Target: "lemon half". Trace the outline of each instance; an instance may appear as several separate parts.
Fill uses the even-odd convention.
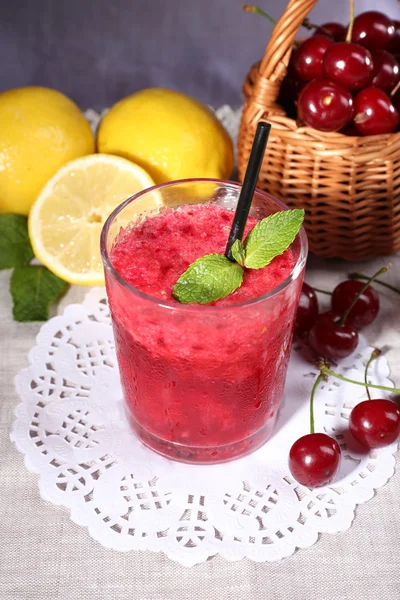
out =
[[[123,158],[104,154],[94,154],[70,162],[59,170],[45,186],[32,207],[28,224],[30,240],[36,257],[55,274],[69,283],[91,286],[104,284],[103,268],[100,253],[100,235],[104,222],[112,211],[123,201],[138,192],[155,184],[146,171],[139,166]]]

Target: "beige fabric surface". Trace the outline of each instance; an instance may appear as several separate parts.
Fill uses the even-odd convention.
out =
[[[350,530],[336,535],[324,534],[315,545],[280,562],[259,564],[247,560],[229,562],[217,557],[191,568],[184,568],[160,554],[132,552],[120,553],[104,548],[89,537],[87,530],[73,523],[65,508],[52,505],[40,499],[36,476],[25,468],[23,458],[9,441],[9,432],[18,400],[13,385],[13,376],[27,364],[27,353],[33,344],[41,324],[17,324],[11,320],[11,303],[8,292],[9,271],[0,275],[0,331],[1,349],[0,372],[1,391],[0,398],[0,600],[309,600],[395,600],[400,598],[400,476],[399,471],[372,500],[358,508],[356,518]],[[378,346],[389,345],[388,358],[394,379],[400,386],[400,297],[390,292],[381,291],[382,309],[376,322],[365,331],[368,340]],[[381,259],[358,265],[349,265],[336,261],[325,261],[313,258],[309,263],[306,279],[309,283],[330,289],[350,270],[357,268],[370,274],[388,261]],[[60,309],[83,298],[85,291],[74,287],[61,302]],[[393,267],[386,280],[400,286],[400,255],[392,259]]]

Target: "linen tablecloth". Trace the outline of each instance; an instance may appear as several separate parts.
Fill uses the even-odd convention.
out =
[[[14,409],[19,400],[14,389],[13,378],[19,370],[27,365],[27,352],[33,347],[40,323],[22,324],[13,322],[11,316],[11,301],[8,291],[9,271],[0,274],[0,338],[1,344],[0,383],[0,600],[287,600],[395,600],[400,598],[400,473],[396,473],[387,485],[370,501],[358,508],[356,518],[350,530],[334,535],[324,534],[315,545],[280,562],[258,564],[246,559],[238,562],[228,562],[218,556],[191,568],[182,567],[161,554],[146,552],[121,553],[106,549],[90,538],[86,529],[71,522],[67,509],[49,504],[40,498],[36,476],[25,468],[22,456],[10,442],[9,435]],[[381,310],[376,322],[363,332],[370,343],[379,347],[389,346],[387,357],[391,367],[391,378],[400,386],[400,297],[380,287]],[[350,271],[359,270],[371,274],[390,260],[394,266],[386,276],[387,282],[400,286],[400,255],[387,259],[378,259],[358,265],[310,257],[305,280],[321,288],[331,289]],[[86,289],[72,287],[57,309],[62,312],[66,305],[83,299]]]

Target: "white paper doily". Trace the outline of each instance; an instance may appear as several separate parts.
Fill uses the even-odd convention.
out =
[[[307,433],[309,420],[309,394],[317,372],[298,347],[294,347],[290,361],[284,403],[275,433],[265,446],[246,458],[216,466],[192,466],[169,461],[146,449],[131,433],[125,420],[111,325],[103,288],[90,291],[83,304],[70,305],[65,312],[44,324],[29,355],[29,366],[16,377],[16,388],[22,401],[17,410],[11,438],[25,458],[27,469],[40,474],[39,485],[43,499],[69,508],[74,522],[87,527],[91,536],[107,547],[122,551],[145,549],[164,552],[172,559],[189,567],[218,553],[230,561],[247,557],[255,561],[276,561],[315,543],[322,532],[336,533],[350,528],[356,506],[372,497],[376,489],[384,485],[394,472],[396,444],[368,453],[355,443],[345,431],[351,407],[365,397],[364,388],[332,380],[322,385],[317,392],[315,406],[316,429],[335,436],[344,451],[339,479],[332,486],[311,490],[297,484],[290,475],[287,465],[288,448],[301,435]],[[360,380],[371,351],[362,338],[357,352],[342,362],[339,371]],[[388,364],[383,356],[371,365],[371,380],[390,387]]]

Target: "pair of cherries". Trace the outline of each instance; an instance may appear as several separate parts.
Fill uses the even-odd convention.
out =
[[[352,353],[357,346],[358,340],[357,329],[372,323],[379,311],[379,296],[375,289],[358,280],[348,280],[339,284],[332,293],[331,312],[318,315],[318,302],[315,290],[304,282],[295,327],[296,334],[302,336],[308,335],[308,342],[318,357],[335,361]],[[340,447],[336,440],[324,433],[315,433],[312,417],[311,433],[302,437],[293,444],[289,456],[289,467],[294,478],[300,483],[309,487],[317,487],[331,483],[339,470],[341,457]],[[400,408],[396,403],[386,399],[368,400],[356,405],[350,414],[349,429],[355,439],[368,449],[381,447],[394,442],[398,438],[400,431]],[[319,383],[327,374],[337,376],[333,371],[322,365],[311,395],[311,415],[313,411],[314,394]],[[366,368],[365,379],[367,381],[368,366],[379,353],[375,350]],[[371,280],[387,269],[380,270]]]
[[[289,470],[298,483],[311,488],[329,485],[334,479],[339,471],[341,459],[341,450],[337,440],[324,433],[316,433],[312,432],[299,438],[292,446],[289,455]],[[395,442],[400,434],[400,407],[394,402],[387,399],[375,399],[361,402],[352,409],[349,420],[349,429],[354,438],[363,446],[368,449],[380,448]]]
[[[334,362],[350,355],[357,347],[359,338],[357,330],[372,323],[379,312],[379,295],[373,287],[367,286],[362,282],[357,280],[347,280],[340,283],[334,290],[331,297],[331,311],[319,314],[319,307],[316,291],[304,282],[300,298],[298,311],[296,319],[295,334],[302,336],[308,334],[308,343],[318,356]],[[360,294],[353,307],[349,309],[357,294]]]
[[[293,52],[287,78],[282,84],[280,100],[284,103],[291,98],[297,102],[298,118],[299,124],[305,124],[322,131],[341,131],[349,135],[369,135],[393,133],[399,125],[400,93],[390,97],[400,80],[400,66],[393,52],[400,52],[400,23],[394,22],[385,15],[376,11],[370,11],[361,14],[354,20],[350,38],[345,41],[348,29],[338,23],[327,23],[320,27],[312,37],[307,39]]]

